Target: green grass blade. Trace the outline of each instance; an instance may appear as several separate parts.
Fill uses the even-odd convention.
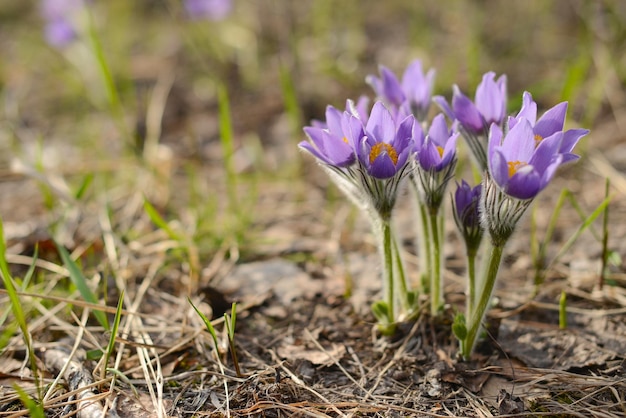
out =
[[[23,405],[27,408],[29,412],[29,416],[35,418],[45,418],[45,413],[42,405],[36,402],[20,387],[16,383],[12,387],[18,395]]]
[[[606,209],[603,216],[602,241],[602,262],[601,271],[599,277],[599,288],[602,288],[604,284],[606,279],[607,269],[607,264],[609,260],[609,254],[610,252],[608,248],[609,228],[609,206],[607,205]],[[608,176],[605,180],[605,198],[609,197],[610,181]]]
[[[37,364],[32,347],[32,342],[25,315],[10,273],[6,259],[6,244],[4,238],[4,229],[2,220],[0,217],[0,270],[6,291],[7,291],[15,319],[21,331],[27,349],[32,372],[36,382],[40,398],[41,398],[41,385],[38,384],[39,381],[38,376],[39,376]]]
[[[71,258],[66,249],[58,243],[55,242],[56,247],[65,266],[69,272],[70,279],[77,288],[84,299],[88,302],[94,304],[98,304],[99,302],[96,296],[87,285],[87,281],[77,264]],[[96,319],[105,330],[109,331],[110,329],[107,317],[103,311],[95,310],[93,312]]]
[[[79,187],[75,193],[75,197],[78,201],[79,200],[84,196],[87,190],[88,190],[94,179],[94,177],[93,173],[88,173],[83,179]]]
[[[193,308],[199,316],[203,321],[214,342],[215,348],[217,352],[219,345],[216,331],[211,322],[193,303],[189,297],[188,301]]]
[[[109,340],[105,354],[104,362],[103,365],[102,378],[104,380],[106,372],[109,359],[112,355],[115,344],[115,340],[117,335],[122,314],[124,295],[124,291],[122,290],[119,297],[116,312],[114,319],[113,324],[111,331]]]
[[[234,154],[234,145],[232,123],[229,101],[228,92],[225,86],[221,84],[218,87],[219,127],[220,125],[220,139],[222,150],[224,167],[226,174],[226,178],[229,203],[230,210],[237,215],[239,212],[237,194],[237,175],[235,170],[233,158]]]
[[[606,197],[601,203],[582,223],[579,227],[566,242],[561,248],[550,264],[554,264],[564,253],[568,251],[580,235],[603,213],[613,197]]]
[[[36,245],[34,250],[33,261],[30,266],[22,282],[21,286],[21,290],[24,291],[26,290],[34,274],[36,263],[38,256],[38,246]],[[9,306],[0,314],[0,327],[2,327],[13,307]],[[2,347],[1,343],[0,347]]]
[[[182,239],[180,235],[174,231],[158,212],[156,208],[146,199],[144,199],[144,210],[152,222],[159,228],[166,232],[170,238],[177,241],[181,241]]]

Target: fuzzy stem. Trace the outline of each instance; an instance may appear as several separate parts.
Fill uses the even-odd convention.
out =
[[[385,296],[387,300],[388,315],[389,323],[392,324],[395,322],[394,291],[394,279],[393,275],[394,271],[393,266],[394,262],[393,253],[391,227],[389,220],[381,220],[383,236],[382,246],[384,261],[384,282]]]
[[[431,242],[432,247],[431,250],[430,290],[431,294],[431,315],[436,316],[442,303],[441,288],[441,247],[442,243],[440,235],[439,220],[438,211],[432,209],[427,212],[430,224]]]
[[[420,276],[420,285],[425,283],[424,276],[430,277],[432,273],[432,263],[431,265],[432,256],[430,227],[428,223],[428,212],[425,204],[419,203],[419,212],[421,224],[422,238],[420,244],[425,253],[423,257],[422,256],[423,264]],[[431,291],[431,289],[422,289],[422,291],[426,290]]]
[[[466,312],[466,317],[471,318],[473,314],[476,295],[476,279],[475,281],[476,273],[475,265],[476,259],[476,250],[467,250],[467,262],[468,284],[468,292],[466,304],[467,309]]]
[[[477,335],[492,294],[503,253],[504,244],[492,246],[482,290],[475,311],[469,319],[470,321],[467,337],[461,346],[463,359],[468,360],[474,347]]]
[[[410,310],[412,306],[409,306],[408,295],[408,288],[406,280],[406,276],[402,259],[397,241],[394,236],[392,239],[393,249],[395,265],[398,273],[400,295],[400,300],[402,304],[403,310],[405,312]]]

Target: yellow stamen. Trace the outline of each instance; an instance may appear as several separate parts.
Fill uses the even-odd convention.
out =
[[[544,138],[540,135],[539,134],[535,134],[534,137],[535,143],[535,147],[538,147],[541,142]]]
[[[369,158],[370,164],[373,164],[374,162],[381,154],[386,153],[390,158],[396,166],[398,158],[397,152],[394,147],[389,144],[383,142],[379,142],[372,147],[370,151]]]
[[[349,144],[349,143],[348,139],[344,136],[342,139],[343,142],[347,144]]]
[[[508,172],[509,178],[513,176],[519,169],[527,164],[526,162],[516,161],[512,161],[507,163],[508,165]]]
[[[438,152],[440,157],[442,157],[444,152],[444,150],[441,146],[437,146],[436,148]]]

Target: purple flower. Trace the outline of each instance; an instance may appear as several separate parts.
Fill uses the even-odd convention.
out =
[[[313,126],[305,127],[304,131],[312,142],[304,141],[300,142],[299,146],[313,155],[322,162],[328,165],[338,167],[347,167],[351,165],[356,161],[355,152],[355,145],[359,143],[364,134],[361,122],[354,116],[347,112],[343,112],[337,109],[332,106],[328,106],[326,110],[326,122],[314,122]]]
[[[374,178],[385,179],[393,177],[404,168],[413,150],[413,137],[415,118],[411,115],[397,123],[386,106],[381,102],[375,102],[365,128],[365,136],[356,149],[359,160],[369,174]]]
[[[511,130],[520,119],[524,118],[529,121],[533,129],[536,147],[545,139],[559,132],[563,131],[568,104],[567,102],[562,102],[556,105],[547,111],[537,120],[537,106],[529,92],[523,92],[523,105],[516,117],[509,117],[508,125]],[[563,163],[573,161],[579,158],[579,156],[571,152],[580,139],[590,131],[586,129],[572,129],[564,132],[562,141],[559,149],[559,153],[563,154]]]
[[[402,115],[414,114],[420,120],[425,119],[430,106],[435,74],[435,69],[430,69],[425,75],[420,60],[414,60],[409,65],[405,71],[400,82],[394,73],[384,66],[380,66],[380,78],[372,75],[368,76],[366,80],[373,88],[377,96]]]
[[[441,96],[434,97],[434,101],[439,105],[449,118],[458,120],[464,129],[473,134],[481,134],[485,133],[491,124],[494,123],[501,125],[505,118],[506,114],[507,90],[507,80],[505,75],[501,75],[496,82],[494,72],[489,72],[484,74],[481,82],[478,86],[476,90],[474,103],[463,94],[457,85],[453,85],[453,90],[452,107],[450,107],[445,99]]]
[[[454,216],[460,229],[476,228],[480,227],[479,204],[482,189],[482,185],[480,184],[472,188],[464,179],[461,184],[457,183],[457,189],[455,192],[453,203],[454,203]]]
[[[494,181],[503,192],[512,197],[523,200],[534,198],[539,192],[545,188],[555,174],[556,170],[564,161],[564,156],[560,151],[564,137],[563,133],[559,131],[544,139],[537,146],[532,124],[525,118],[520,118],[504,137],[502,131],[498,125],[492,124],[489,134],[488,160],[490,173]]]
[[[192,19],[205,19],[215,21],[217,21],[225,19],[231,11],[233,6],[232,4],[232,0],[185,0],[184,6],[187,13]]]
[[[41,15],[46,22],[44,30],[45,37],[48,43],[54,47],[61,48],[68,45],[78,37],[77,24],[76,25],[77,16],[83,9],[86,6],[82,0],[42,0],[40,10]]]
[[[433,170],[440,171],[449,165],[453,160],[456,154],[456,143],[459,133],[450,131],[447,125],[443,114],[438,114],[433,120],[429,129],[428,134],[419,147],[417,157],[420,167],[427,171]]]

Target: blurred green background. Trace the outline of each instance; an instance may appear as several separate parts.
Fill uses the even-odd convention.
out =
[[[328,1],[234,0],[232,12],[221,21],[190,19],[179,0],[94,0],[88,3],[90,28],[84,38],[60,50],[45,43],[39,2],[4,0],[0,8],[0,163],[6,190],[0,216],[17,222],[41,215],[40,205],[54,208],[60,192],[50,179],[58,178],[74,195],[81,190],[81,199],[96,199],[104,191],[114,195],[121,188],[143,192],[167,220],[185,218],[185,210],[195,209],[193,234],[205,227],[209,251],[224,242],[220,235],[241,234],[269,205],[255,210],[259,197],[276,187],[285,187],[292,193],[307,189],[293,180],[320,176],[309,172],[310,162],[300,157],[296,145],[303,137],[301,127],[314,118],[322,118],[326,104],[342,107],[346,99],[373,94],[364,81],[366,75],[376,73],[381,63],[401,75],[409,61],[420,57],[425,68],[437,69],[435,93],[449,96],[454,82],[470,97],[485,71],[507,74],[511,113],[520,106],[522,92],[528,89],[543,110],[562,100],[570,101],[568,124],[591,128],[591,139],[595,128],[609,122],[624,126],[626,67],[626,2],[617,0],[467,1]],[[15,173],[38,180],[40,193],[12,196],[7,183],[24,180]],[[141,183],[137,167],[150,171],[153,182]],[[16,202],[28,201],[27,209],[16,210]],[[236,213],[235,221],[215,221]],[[64,217],[58,213],[51,217],[57,224]],[[95,177],[96,192],[87,187]],[[209,216],[212,225],[199,225]],[[621,133],[610,140],[623,140]]]

